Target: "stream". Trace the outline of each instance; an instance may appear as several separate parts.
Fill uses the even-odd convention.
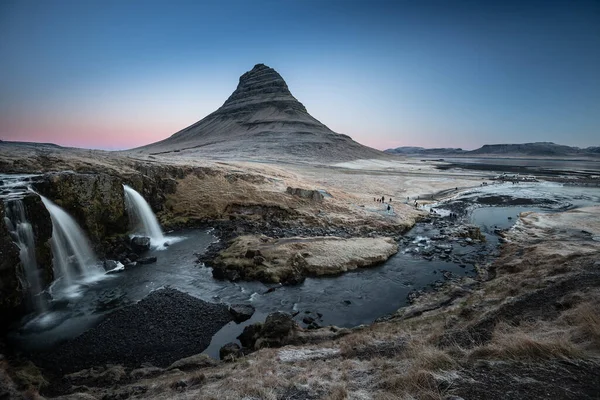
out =
[[[157,257],[157,263],[130,268],[88,285],[83,284],[68,299],[51,303],[51,309],[38,317],[26,316],[13,329],[8,337],[20,347],[30,350],[41,350],[50,348],[62,341],[76,336],[96,325],[109,313],[121,307],[137,302],[156,289],[170,287],[207,301],[229,304],[241,303],[252,304],[257,310],[251,319],[240,324],[232,322],[224,326],[213,338],[205,353],[218,358],[218,351],[223,344],[234,341],[246,325],[263,320],[270,312],[279,311],[298,313],[296,319],[302,326],[302,317],[308,313],[320,315],[319,325],[334,325],[348,327],[372,323],[375,319],[392,313],[408,304],[407,296],[410,292],[438,287],[449,277],[475,276],[475,264],[489,262],[498,250],[498,237],[493,230],[510,228],[518,219],[518,214],[525,211],[554,212],[573,208],[600,204],[600,189],[562,186],[557,184],[529,183],[520,185],[504,184],[484,186],[463,192],[452,198],[428,207],[437,210],[437,215],[418,224],[400,239],[400,251],[381,266],[353,271],[334,277],[308,278],[301,284],[293,286],[266,285],[259,282],[229,282],[214,279],[210,268],[197,264],[195,253],[202,252],[217,239],[207,230],[189,230],[166,233],[166,237],[172,244],[166,248],[150,250],[148,255]],[[464,223],[479,225],[487,240],[483,243],[471,243],[466,240],[440,239],[449,228]],[[445,215],[458,211],[459,219],[454,221]],[[268,288],[277,288],[267,293]]]

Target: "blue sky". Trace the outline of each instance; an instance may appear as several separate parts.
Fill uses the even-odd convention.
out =
[[[3,0],[0,9],[0,139],[54,142],[63,145],[111,149],[130,148],[163,139],[218,109],[235,88],[240,75],[258,63],[269,65],[281,73],[291,90],[311,114],[337,132],[348,134],[360,142],[381,149],[400,146],[449,147],[475,148],[487,143],[514,143],[548,141],[578,146],[600,145],[600,1],[462,1],[458,0],[420,1],[175,1],[29,1]]]

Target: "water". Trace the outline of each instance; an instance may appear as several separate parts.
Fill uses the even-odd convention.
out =
[[[253,304],[257,311],[251,319],[241,324],[230,323],[220,330],[204,353],[217,357],[220,346],[235,339],[246,325],[262,320],[273,311],[299,312],[296,321],[301,321],[305,311],[323,314],[319,324],[349,327],[373,322],[376,318],[392,313],[406,305],[408,292],[438,285],[445,280],[442,273],[449,272],[456,276],[475,275],[473,264],[468,262],[460,263],[435,258],[430,262],[420,255],[437,242],[430,240],[440,231],[431,224],[420,223],[411,230],[402,241],[401,250],[384,264],[373,268],[361,269],[338,276],[322,278],[308,278],[301,285],[289,286],[270,285],[257,282],[232,282],[213,279],[211,269],[196,264],[196,253],[201,253],[216,239],[209,232],[197,230],[178,232],[182,240],[163,250],[153,249],[147,255],[157,256],[156,264],[142,265],[127,269],[93,285],[83,288],[79,296],[54,305],[51,312],[53,325],[42,330],[25,326],[14,332],[13,338],[27,348],[42,348],[51,346],[59,341],[77,336],[98,323],[110,312],[140,300],[152,291],[168,286],[209,302]],[[550,212],[600,203],[600,189],[565,187],[554,184],[532,183],[520,185],[497,185],[472,189],[453,201],[463,200],[471,206],[467,219],[480,225],[488,238],[488,242],[477,246],[453,244],[452,254],[464,260],[479,253],[483,248],[495,247],[493,228],[509,228],[517,219],[518,212],[535,210]],[[516,199],[534,199],[529,206],[494,207],[477,203],[478,197],[501,195]],[[167,234],[165,241],[172,241],[173,237]],[[445,204],[437,204],[435,208],[443,208]],[[274,291],[266,293],[271,287],[277,287]]]
[[[444,161],[460,164],[483,164],[501,166],[532,168],[543,168],[551,170],[573,170],[592,171],[600,172],[600,160],[586,159],[574,160],[570,160],[546,158],[529,158],[475,157],[444,157]]]
[[[42,284],[35,252],[35,242],[34,235],[31,223],[27,220],[25,210],[21,199],[14,199],[6,202],[6,214],[5,221],[8,229],[13,240],[19,249],[19,255],[25,276],[21,281],[22,286],[26,288],[35,312],[40,313],[46,311],[47,305],[43,295],[41,295],[42,289]]]
[[[166,243],[165,238],[158,222],[148,203],[146,201],[140,194],[132,188],[126,185],[124,185],[126,204],[131,223],[136,231],[135,233],[150,238],[153,247],[161,247]]]
[[[55,277],[55,281],[51,287],[51,293],[54,297],[59,295],[70,296],[76,295],[77,288],[82,284],[88,284],[102,278],[104,272],[91,248],[89,241],[85,233],[68,213],[48,199],[40,195],[42,201],[50,214],[53,227],[51,243],[53,254],[53,262]]]

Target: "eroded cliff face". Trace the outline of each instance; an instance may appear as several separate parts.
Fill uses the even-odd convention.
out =
[[[4,222],[5,214],[5,206],[3,202],[0,202],[0,217],[2,220],[0,224],[0,314],[3,317],[14,312],[22,304],[22,287],[18,278],[17,272],[20,265],[19,251],[15,243],[14,243]]]
[[[83,174],[68,172],[46,174],[42,182],[35,184],[35,189],[41,194],[47,197],[64,209],[80,224],[94,245],[98,244],[106,237],[116,233],[126,233],[128,226],[128,221],[124,202],[123,181],[116,177],[105,174]]]
[[[4,220],[6,216],[6,202],[0,202],[0,319],[8,321],[16,317],[21,313],[27,311],[27,284],[19,254],[19,248],[10,234]],[[54,279],[50,241],[52,233],[52,225],[49,214],[38,196],[34,194],[30,194],[21,199],[27,219],[32,225],[35,243],[35,254],[42,287],[46,286]]]

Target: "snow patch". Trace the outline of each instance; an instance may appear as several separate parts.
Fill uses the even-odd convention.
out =
[[[332,348],[321,348],[319,349],[292,349],[280,350],[278,354],[280,361],[285,362],[294,362],[315,359],[324,359],[334,357],[340,354],[340,350]]]

